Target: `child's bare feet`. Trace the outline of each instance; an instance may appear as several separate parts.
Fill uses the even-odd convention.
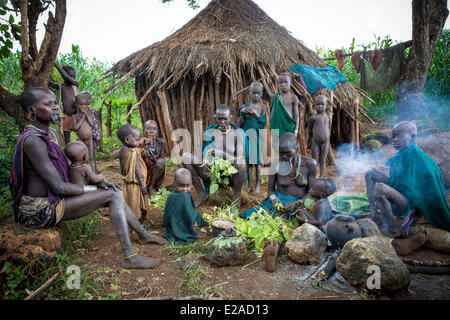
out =
[[[206,237],[208,235],[204,232],[199,230],[196,230],[196,235],[197,233],[198,238],[202,239]]]
[[[254,189],[251,194],[255,196],[260,194],[260,188],[259,184],[257,184]]]
[[[140,244],[147,244],[151,243],[162,244],[166,244],[169,242],[163,238],[147,233],[146,232],[144,236],[139,238],[137,242]]]
[[[420,227],[419,232],[416,233],[404,239],[393,239],[392,244],[396,251],[399,256],[403,256],[407,255],[420,247],[426,242],[427,238],[423,227]]]
[[[123,268],[130,269],[150,269],[155,267],[159,264],[159,260],[153,258],[140,256],[141,255],[137,255],[123,260],[122,263]]]
[[[277,257],[279,246],[278,242],[275,238],[272,243],[269,240],[264,243],[263,248],[263,252],[264,266],[266,271],[271,272],[275,272],[277,269],[276,263],[277,261]]]

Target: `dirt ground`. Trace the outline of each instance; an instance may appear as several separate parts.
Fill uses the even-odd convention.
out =
[[[82,256],[90,270],[102,277],[103,286],[98,295],[105,297],[111,295],[118,299],[154,299],[160,297],[184,297],[201,294],[226,299],[242,299],[246,300],[259,299],[283,300],[378,299],[450,299],[450,275],[435,276],[420,274],[411,274],[411,284],[408,291],[394,294],[389,297],[380,297],[368,294],[365,290],[356,289],[348,284],[337,271],[329,280],[320,282],[314,279],[317,266],[299,265],[293,262],[285,255],[279,256],[278,267],[276,273],[269,273],[264,270],[263,262],[258,260],[256,255],[251,254],[244,265],[218,268],[201,261],[203,273],[195,276],[192,272],[182,270],[178,261],[184,255],[171,253],[169,245],[140,245],[134,242],[136,250],[142,255],[154,257],[160,260],[160,265],[150,270],[123,270],[120,264],[121,248],[105,210],[102,214],[101,222],[102,234]],[[353,192],[365,192],[363,174],[347,176],[343,175],[332,166],[327,169],[328,176],[336,179],[338,191]],[[118,160],[99,160],[99,165],[108,180],[120,183],[119,167]],[[160,236],[165,232],[161,212],[153,208],[146,222],[152,231],[157,231]],[[249,208],[263,200],[267,194],[267,176],[265,180],[259,196],[248,195],[247,203],[240,210]],[[167,170],[164,185],[169,186],[173,184],[173,173]],[[215,204],[209,203],[202,205],[199,210],[210,207]],[[450,255],[443,255],[445,259],[450,260]],[[206,242],[211,236],[206,239],[198,240]],[[329,257],[328,252],[323,262]],[[388,155],[393,150],[387,150]],[[374,165],[381,162],[374,161]]]

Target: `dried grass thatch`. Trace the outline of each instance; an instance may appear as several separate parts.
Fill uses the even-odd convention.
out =
[[[171,148],[170,136],[173,129],[183,127],[193,132],[193,121],[202,120],[204,128],[213,122],[214,108],[221,103],[231,105],[235,117],[238,106],[242,105],[247,99],[247,88],[254,80],[261,80],[265,89],[263,100],[268,106],[271,96],[277,91],[275,81],[278,74],[288,71],[288,67],[298,63],[321,67],[328,66],[319,57],[291,35],[288,31],[273,20],[251,0],[212,0],[209,5],[183,27],[165,39],[139,51],[120,61],[112,68],[111,74],[120,77],[112,89],[133,76],[136,80],[136,93],[139,101],[142,120],[157,119],[160,125],[162,135],[169,143]],[[332,143],[337,144],[358,140],[359,135],[358,94],[351,83],[341,83],[334,92],[322,90],[316,94],[325,94],[329,99],[329,104],[334,110],[329,112],[335,119],[332,130]],[[307,120],[312,113],[313,97],[302,87],[297,76],[293,75],[293,91],[303,103],[301,107],[301,137],[300,146],[303,154],[306,150],[307,132]]]

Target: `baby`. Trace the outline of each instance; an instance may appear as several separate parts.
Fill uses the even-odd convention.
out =
[[[323,229],[327,222],[333,219],[332,207],[328,197],[335,192],[336,188],[336,184],[333,180],[326,178],[317,178],[312,180],[309,192],[311,197],[315,198],[315,202],[310,210],[304,208],[300,208],[296,214],[297,219],[300,224],[307,223],[311,224]]]
[[[202,232],[198,231],[194,228],[196,224],[200,227],[207,226],[208,224],[195,209],[191,193],[192,177],[190,171],[184,168],[177,169],[174,174],[175,182],[175,190],[168,196],[164,210],[163,221],[167,232],[162,236],[167,240],[180,244],[187,244],[205,236]]]
[[[325,175],[326,160],[329,148],[329,141],[330,131],[329,126],[330,120],[325,112],[327,108],[327,100],[325,96],[321,95],[314,98],[314,108],[318,112],[310,117],[309,128],[309,145],[311,146],[312,156],[320,166],[320,176],[322,179]]]
[[[69,179],[71,183],[82,185],[97,185],[101,186],[104,182],[104,176],[95,174],[89,166],[83,165],[89,161],[89,156],[88,149],[86,145],[79,141],[75,141],[67,144],[64,150],[66,156],[72,162],[69,166]]]

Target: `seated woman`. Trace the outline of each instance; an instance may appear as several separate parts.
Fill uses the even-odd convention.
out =
[[[303,157],[299,154],[296,136],[292,133],[288,132],[281,136],[279,144],[279,154],[280,164],[276,174],[269,176],[268,189],[268,197],[261,202],[257,207],[249,210],[245,210],[241,217],[246,218],[258,211],[261,207],[272,214],[276,214],[278,212],[276,203],[281,203],[283,206],[283,211],[287,213],[293,213],[303,202],[309,195],[309,186],[316,175],[317,165],[314,159]]]
[[[146,231],[136,218],[129,207],[124,203],[118,185],[105,181],[100,187],[106,188],[97,190],[97,186],[90,186],[74,184],[69,182],[67,162],[62,151],[50,134],[50,123],[55,123],[59,121],[59,109],[54,94],[46,88],[28,88],[21,94],[20,101],[30,123],[17,139],[9,181],[12,195],[15,220],[24,225],[31,228],[45,228],[54,227],[59,221],[76,219],[84,216],[101,207],[109,207],[111,222],[115,230],[125,256],[122,260],[124,268],[154,268],[160,263],[157,259],[140,256],[134,249],[129,236],[129,227],[137,232],[142,243],[167,243],[164,239],[150,234]]]
[[[195,209],[191,193],[190,194],[191,189],[192,179],[190,171],[184,168],[176,169],[174,176],[175,180],[175,190],[168,196],[164,210],[163,221],[167,232],[163,236],[166,240],[173,241],[178,244],[187,244],[196,241],[199,237],[203,237],[205,235],[200,231],[195,230],[196,225],[199,227],[207,226],[208,224]]]
[[[391,242],[399,255],[405,255],[421,246],[426,240],[426,236],[423,230],[416,225],[412,228],[420,215],[437,227],[450,231],[450,212],[446,197],[446,193],[442,173],[434,160],[422,151],[416,143],[417,128],[415,124],[406,120],[395,125],[392,130],[392,145],[398,151],[396,155],[387,161],[391,175],[387,176],[376,168],[371,168],[366,174],[366,187],[371,213],[371,219],[377,223],[382,234],[393,238],[402,237],[406,239],[395,239]]]

